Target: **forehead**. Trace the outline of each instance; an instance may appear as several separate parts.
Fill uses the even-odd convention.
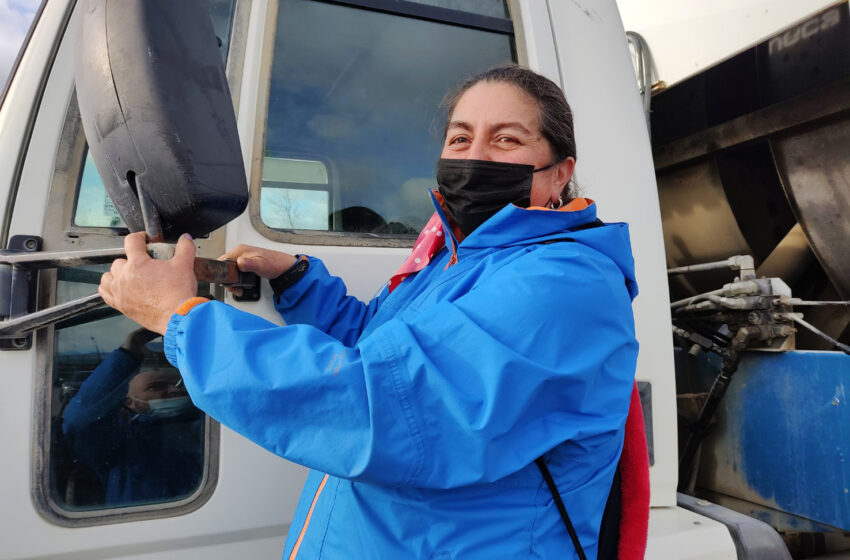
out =
[[[480,82],[466,91],[459,99],[451,116],[451,121],[463,121],[475,126],[505,122],[518,122],[523,124],[528,130],[535,131],[539,130],[539,112],[537,102],[528,94],[514,84],[499,82]]]
[[[144,387],[151,383],[161,382],[170,383],[174,383],[179,379],[179,375],[175,372],[170,370],[150,370],[146,371],[143,371],[136,375],[131,381],[131,387]]]

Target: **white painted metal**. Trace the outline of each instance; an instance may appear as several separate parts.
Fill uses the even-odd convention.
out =
[[[835,0],[715,0],[709,3],[702,0],[617,0],[626,30],[639,32],[650,46],[657,70],[657,78],[672,85],[760,42],[783,29],[805,20],[812,14],[832,4],[836,4]]]
[[[17,159],[23,147],[27,123],[30,116],[37,108],[37,94],[41,78],[46,69],[51,50],[59,31],[69,0],[57,0],[46,7],[24,53],[0,111],[0,203],[5,207]]]
[[[651,470],[652,502],[654,506],[675,506],[675,490],[677,478],[677,447],[673,358],[666,267],[656,184],[651,152],[642,106],[635,85],[631,60],[621,22],[613,0],[582,3],[549,0],[565,93],[574,111],[578,155],[575,175],[586,196],[598,201],[600,217],[606,221],[629,222],[640,294],[634,304],[638,340],[640,344],[637,379],[652,382],[655,464]]]
[[[653,508],[650,516],[649,537],[645,558],[653,560],[735,560],[737,556],[734,542],[725,526],[720,523],[679,507]]]
[[[12,235],[42,232],[45,215],[44,206],[51,180],[62,128],[70,97],[73,90],[73,43],[76,38],[76,26],[71,25],[67,31],[57,54],[37,117],[21,178],[10,231]]]

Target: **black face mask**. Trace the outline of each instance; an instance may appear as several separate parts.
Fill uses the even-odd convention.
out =
[[[464,235],[467,236],[484,222],[510,203],[523,207],[529,207],[533,174],[551,168],[554,164],[537,169],[530,165],[478,160],[456,159],[439,159],[436,169],[436,177],[440,192],[443,197],[446,211]]]

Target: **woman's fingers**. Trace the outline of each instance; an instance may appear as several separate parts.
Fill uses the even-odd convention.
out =
[[[262,248],[244,245],[238,245],[221,256],[218,260],[232,260],[236,262],[239,269],[246,272],[253,272],[265,278],[275,278],[287,270],[297,260],[294,256],[289,254]]]

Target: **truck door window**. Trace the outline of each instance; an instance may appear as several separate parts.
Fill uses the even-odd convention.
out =
[[[515,59],[512,26],[503,0],[470,2],[451,0],[381,3],[381,11],[373,9],[379,2],[324,2],[312,0],[279,0],[273,45],[269,45],[271,65],[268,101],[261,100],[265,119],[263,157],[252,171],[251,218],[257,230],[278,241],[324,244],[338,243],[340,233],[359,235],[363,244],[409,244],[434,211],[427,190],[435,187],[434,169],[442,144],[442,117],[437,107],[446,91],[471,74]]]
[[[180,502],[191,498],[201,487],[207,471],[207,435],[209,420],[190,400],[177,370],[170,365],[163,354],[161,337],[140,327],[112,309],[103,309],[57,324],[54,333],[51,417],[50,492],[54,504],[72,514],[136,506]],[[109,265],[101,265],[58,270],[57,304],[95,292],[101,275]]]

